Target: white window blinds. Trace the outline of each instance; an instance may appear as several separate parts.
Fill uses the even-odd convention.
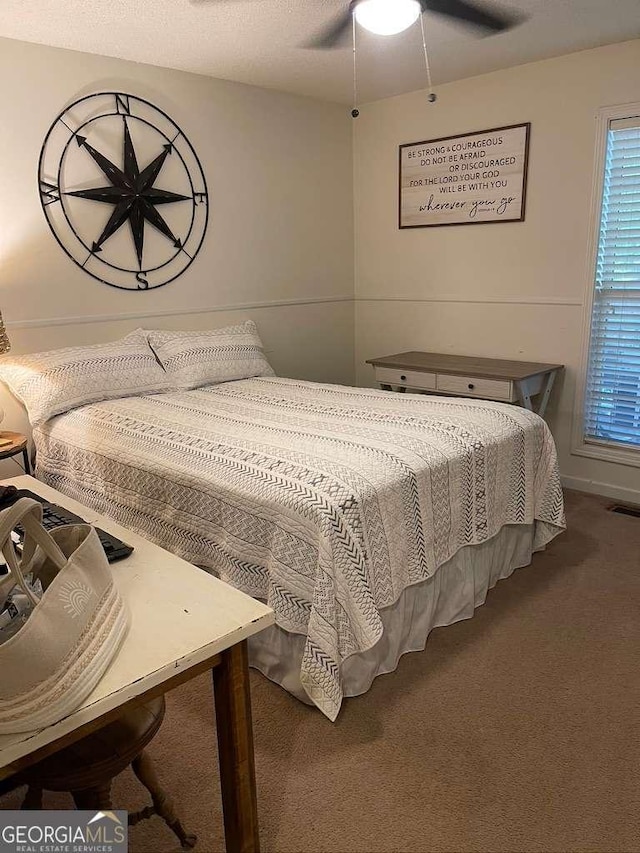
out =
[[[585,441],[608,444],[640,450],[640,116],[609,122],[593,306],[585,414]]]

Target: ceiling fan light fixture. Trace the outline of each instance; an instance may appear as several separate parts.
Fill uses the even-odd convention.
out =
[[[355,7],[355,18],[360,25],[374,34],[383,35],[393,35],[404,31],[416,21],[421,13],[421,6],[419,0],[362,0]]]

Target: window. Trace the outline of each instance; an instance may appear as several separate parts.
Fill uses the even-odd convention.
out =
[[[583,439],[584,443],[631,451],[640,451],[640,115],[624,118],[609,118],[606,127],[606,149],[591,321],[591,331],[584,406]]]

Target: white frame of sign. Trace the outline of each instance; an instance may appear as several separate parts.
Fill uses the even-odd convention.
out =
[[[456,225],[469,225],[524,221],[531,122],[399,145],[399,229]]]

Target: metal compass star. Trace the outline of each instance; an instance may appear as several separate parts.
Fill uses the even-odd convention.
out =
[[[124,129],[124,166],[123,171],[90,145],[84,136],[76,135],[77,144],[86,150],[110,182],[109,186],[81,190],[65,193],[68,195],[114,205],[113,212],[98,239],[92,243],[91,252],[95,254],[101,251],[102,244],[107,240],[128,220],[130,225],[140,270],[142,266],[145,221],[151,224],[178,248],[182,249],[182,243],[173,233],[162,216],[156,209],[157,205],[167,204],[187,200],[191,197],[156,188],[154,184],[166,159],[173,147],[170,142],[163,146],[163,151],[141,172],[125,117],[123,121]]]

